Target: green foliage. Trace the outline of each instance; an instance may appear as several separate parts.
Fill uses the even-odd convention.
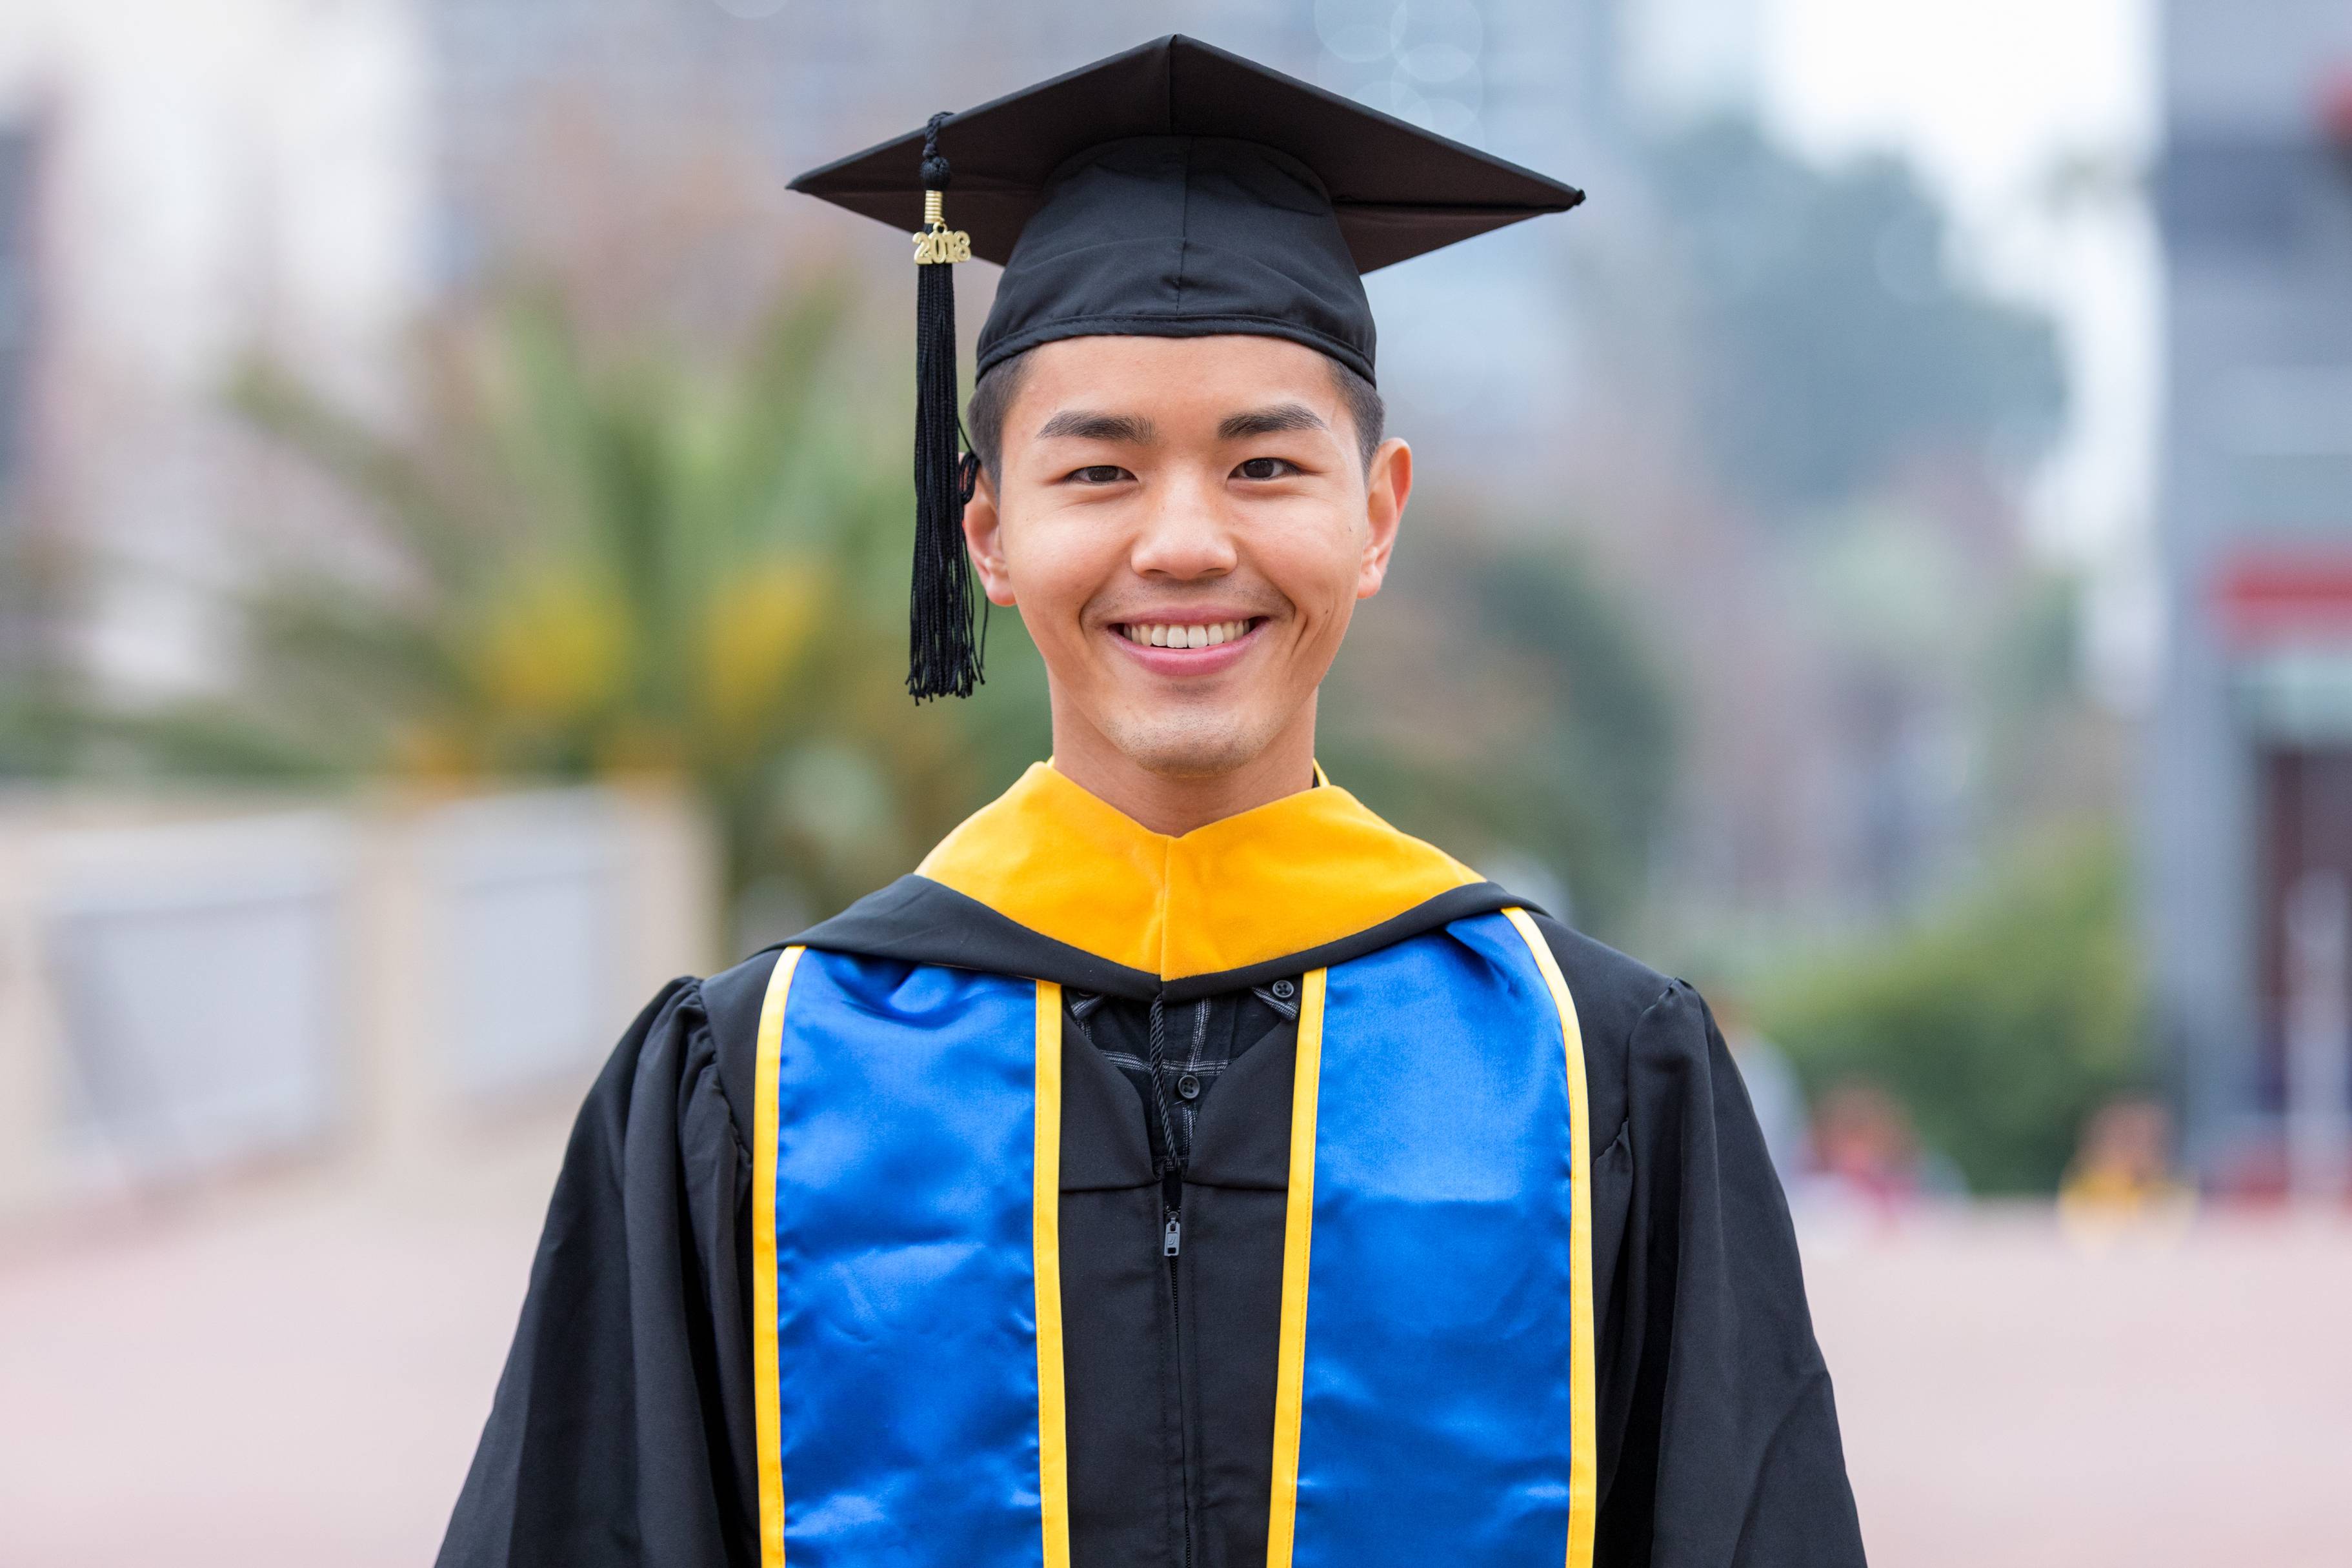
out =
[[[2137,1083],[2143,1069],[2144,1009],[2122,847],[2105,833],[2022,858],[1978,892],[1917,927],[1795,971],[1763,991],[1760,1012],[1769,1034],[1787,1050],[1811,1093],[1854,1079],[1883,1086],[1907,1105],[1926,1142],[1952,1158],[1977,1193],[2046,1193],[2055,1189],[2083,1119],[2102,1100]]]
[[[16,681],[0,693],[0,784],[14,780],[49,778],[64,772],[68,756],[70,721],[56,702],[42,694],[24,689]]]
[[[0,497],[0,782],[59,775],[70,766],[74,739],[72,680],[59,664],[51,630],[65,595],[60,553]]]
[[[2041,314],[1988,298],[1955,275],[1947,258],[1944,216],[1901,162],[1878,156],[1832,172],[1813,168],[1775,146],[1748,122],[1725,119],[1693,129],[1654,148],[1651,162],[1657,193],[1678,237],[1690,304],[1705,447],[1734,489],[1776,510],[1832,503],[1871,487],[1904,457],[1921,448],[1967,447],[2018,468],[2047,450],[2058,433],[2066,396],[2055,331]]]
[[[1675,744],[1675,696],[1631,618],[1583,554],[1568,545],[1488,542],[1442,513],[1423,525],[1445,543],[1411,555],[1380,598],[1362,607],[1326,694],[1323,756],[1340,781],[1399,826],[1446,847],[1473,863],[1533,859],[1570,891],[1577,923],[1600,934],[1622,931],[1634,915],[1669,804]]]

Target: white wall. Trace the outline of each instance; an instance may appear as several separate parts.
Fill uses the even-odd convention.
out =
[[[574,1097],[636,1012],[666,980],[717,963],[715,854],[706,826],[685,797],[664,791],[578,789],[423,801],[389,797],[361,804],[24,796],[0,802],[0,1221],[295,1155],[394,1168],[432,1161],[519,1103]]]

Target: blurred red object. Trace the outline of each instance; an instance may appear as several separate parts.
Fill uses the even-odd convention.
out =
[[[2323,73],[2319,92],[2319,117],[2322,132],[2332,144],[2341,151],[2352,152],[2352,64],[2338,64]]]
[[[1808,1185],[1811,1197],[1834,1199],[1890,1217],[1909,1206],[1921,1194],[1918,1147],[1908,1113],[1900,1102],[1874,1084],[1853,1079],[1830,1089],[1815,1108],[1812,1128],[1813,1175]]]
[[[2221,621],[2231,640],[2242,648],[2310,640],[2352,643],[2352,551],[2313,546],[2294,549],[2267,548],[2233,552],[2218,574],[2215,593]],[[2347,83],[2347,115],[2352,117],[2352,83]]]

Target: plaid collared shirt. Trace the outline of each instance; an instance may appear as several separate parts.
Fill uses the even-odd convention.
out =
[[[1066,994],[1066,1010],[1084,1036],[1134,1085],[1143,1102],[1155,1170],[1181,1171],[1190,1161],[1197,1116],[1218,1079],[1251,1048],[1298,1017],[1298,982],[1286,978],[1251,988],[1177,1004],[1145,1003],[1078,991]]]

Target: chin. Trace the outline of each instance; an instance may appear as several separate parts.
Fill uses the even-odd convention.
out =
[[[1213,777],[1231,773],[1255,760],[1275,739],[1280,726],[1234,715],[1202,715],[1169,720],[1148,720],[1118,725],[1108,731],[1116,750],[1140,768],[1166,778]]]

